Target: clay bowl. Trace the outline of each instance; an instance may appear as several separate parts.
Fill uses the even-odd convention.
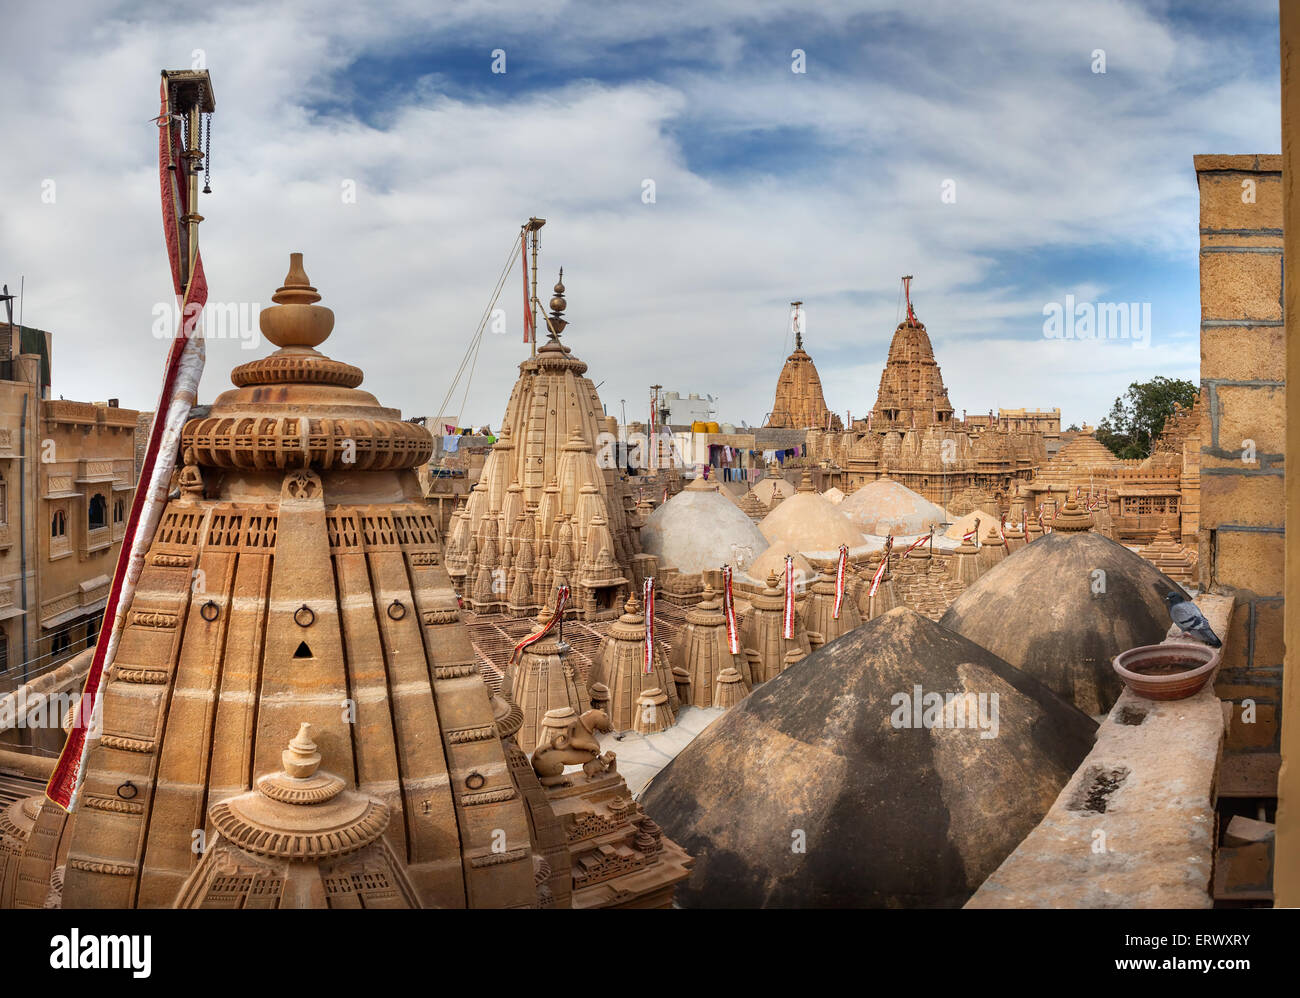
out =
[[[1122,652],[1113,659],[1112,665],[1129,689],[1138,695],[1151,700],[1175,700],[1187,698],[1201,690],[1212,677],[1221,660],[1221,650],[1203,644],[1187,642],[1168,642],[1162,644],[1138,647]]]

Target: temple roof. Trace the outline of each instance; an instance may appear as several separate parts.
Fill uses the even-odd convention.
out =
[[[678,893],[685,907],[960,906],[1038,822],[1091,748],[1096,724],[1038,683],[979,646],[902,607],[884,614],[818,650],[760,687],[693,740],[647,787],[642,798],[646,811],[696,858],[695,873]],[[996,738],[971,727],[924,726],[924,694],[947,692],[998,694],[996,715],[987,696],[984,717],[999,719]]]
[[[1091,715],[1109,710],[1123,686],[1109,663],[1118,652],[1163,640],[1171,622],[1162,595],[1179,587],[1144,558],[1096,532],[1052,532],[1015,551],[962,592],[942,618],[940,623],[978,643],[1044,683]]]
[[[750,518],[713,486],[701,479],[697,479],[653,512],[641,530],[640,537],[644,552],[657,556],[662,565],[693,574],[729,565],[744,570],[768,547],[768,541]]]
[[[755,483],[750,492],[763,506],[771,508],[774,495],[783,499],[794,494],[796,490],[794,485],[780,475],[779,470],[769,467],[767,476]]]
[[[840,507],[814,492],[798,492],[783,500],[759,523],[759,529],[772,545],[788,552],[835,552],[843,543],[851,548],[864,544],[866,539],[862,531],[842,512]]]
[[[512,773],[443,562],[436,515],[423,500],[414,469],[432,450],[429,433],[357,389],[362,371],[318,353],[334,322],[293,254],[289,276],[261,317],[261,328],[278,351],[234,369],[235,385],[182,431],[186,450],[179,495],[168,502],[148,548],[111,669],[105,676],[102,734],[89,753],[79,806],[72,816],[63,902],[70,907],[170,906],[199,861],[190,832],[215,822],[226,839],[251,816],[269,816],[264,778],[286,765],[282,751],[303,729],[297,746],[345,784],[336,801],[386,818],[382,836],[421,905],[459,907],[537,905],[529,817]],[[279,814],[323,850],[340,829],[328,807]],[[501,855],[491,829],[503,829],[512,849]]]
[[[843,426],[840,418],[830,412],[825,402],[821,382],[811,357],[803,348],[801,333],[796,333],[796,347],[786,360],[778,379],[772,410],[765,426],[778,428],[807,429],[811,428],[840,430]]]
[[[975,520],[979,521],[981,528],[981,535],[984,528],[991,524],[1000,524],[1000,516],[987,510],[976,509],[952,522],[944,533],[949,539],[960,541],[965,535],[975,528]]]
[[[876,535],[918,535],[929,530],[931,526],[940,527],[948,518],[946,511],[893,479],[885,478],[866,483],[848,496],[838,505],[838,509],[850,518],[865,533]]]
[[[908,316],[895,329],[881,378],[877,399],[872,411],[873,429],[881,430],[890,427],[923,429],[931,424],[951,421],[953,411],[926,327],[916,319],[909,304]]]
[[[1049,484],[1067,487],[1079,480],[1088,478],[1091,472],[1122,467],[1123,462],[1097,440],[1093,431],[1078,432],[1072,440],[1060,448],[1034,478],[1033,485]]]

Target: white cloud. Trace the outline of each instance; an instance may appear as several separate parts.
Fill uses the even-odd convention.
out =
[[[785,352],[788,301],[808,302],[808,340],[834,410],[867,411],[896,320],[897,275],[910,272],[956,407],[1061,405],[1068,419],[1098,418],[1129,381],[1159,373],[1196,377],[1196,343],[1147,351],[1102,351],[1064,363],[1042,342],[1016,344],[1006,336],[1066,288],[1083,299],[1108,293],[1085,263],[1013,289],[994,276],[1001,253],[1109,247],[1195,268],[1196,194],[1190,156],[1199,152],[1268,152],[1278,148],[1275,66],[1224,71],[1224,56],[1246,42],[1207,44],[1135,5],[1100,1],[1063,10],[1007,2],[974,14],[963,5],[826,4],[806,15],[796,3],[578,6],[564,3],[459,3],[431,18],[421,3],[395,5],[383,14],[341,1],[321,8],[246,5],[172,22],[130,3],[97,20],[88,9],[27,8],[15,14],[0,80],[9,143],[0,163],[0,279],[27,277],[26,322],[55,332],[55,393],[152,406],[165,345],[148,337],[153,305],[170,296],[160,231],[153,126],[158,68],[188,66],[192,49],[204,49],[217,92],[212,196],[204,200],[203,245],[213,300],[268,303],[294,249],[339,319],[327,352],[365,367],[368,389],[409,415],[435,412],[520,222],[533,213],[549,219],[542,233],[542,287],[564,266],[573,326],[565,339],[588,364],[611,411],[643,412],[649,383],[719,395],[722,419],[756,421],[766,411]],[[427,43],[483,44],[484,68],[496,37],[512,54],[562,67],[554,87],[526,92],[485,75],[470,87],[432,62],[423,81],[394,91],[377,116],[319,111],[356,85],[346,72],[359,55],[398,59]],[[520,359],[517,277],[505,285],[510,334],[486,340],[465,421],[498,422]],[[794,168],[717,171],[692,160],[692,138],[704,133],[738,146],[778,129],[805,129],[809,146]],[[626,56],[625,43],[658,41],[670,57],[615,85],[581,79]],[[227,387],[226,371],[250,356],[235,343],[212,343],[203,390],[208,399]],[[828,30],[843,43],[861,38],[863,63],[845,68],[815,46]],[[807,34],[810,74],[790,74],[788,53]],[[1093,47],[1109,54],[1105,78],[1087,69]],[[438,83],[491,95],[499,99],[452,98]],[[958,204],[941,204],[938,184],[957,180]],[[57,181],[57,204],[40,203],[41,179]],[[339,198],[345,178],[359,182],[355,206]],[[657,203],[640,202],[643,179],[655,179]]]

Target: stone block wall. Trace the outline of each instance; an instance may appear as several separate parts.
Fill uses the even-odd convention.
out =
[[[1233,723],[1226,748],[1227,753],[1276,753],[1279,748],[1279,707],[1283,662],[1284,462],[1286,424],[1282,287],[1282,157],[1274,155],[1194,156],[1200,199],[1201,387],[1210,427],[1202,443],[1198,543],[1202,589],[1237,595],[1225,657],[1215,684],[1219,696],[1235,702],[1234,722],[1242,721],[1242,701],[1256,703],[1254,723]]]

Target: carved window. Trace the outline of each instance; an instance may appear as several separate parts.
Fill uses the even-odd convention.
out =
[[[51,538],[58,538],[67,536],[67,524],[65,512],[61,509],[56,509],[53,513],[51,523]]]
[[[90,530],[100,529],[108,525],[108,517],[107,501],[103,495],[97,493],[91,497],[88,509],[88,525]]]

